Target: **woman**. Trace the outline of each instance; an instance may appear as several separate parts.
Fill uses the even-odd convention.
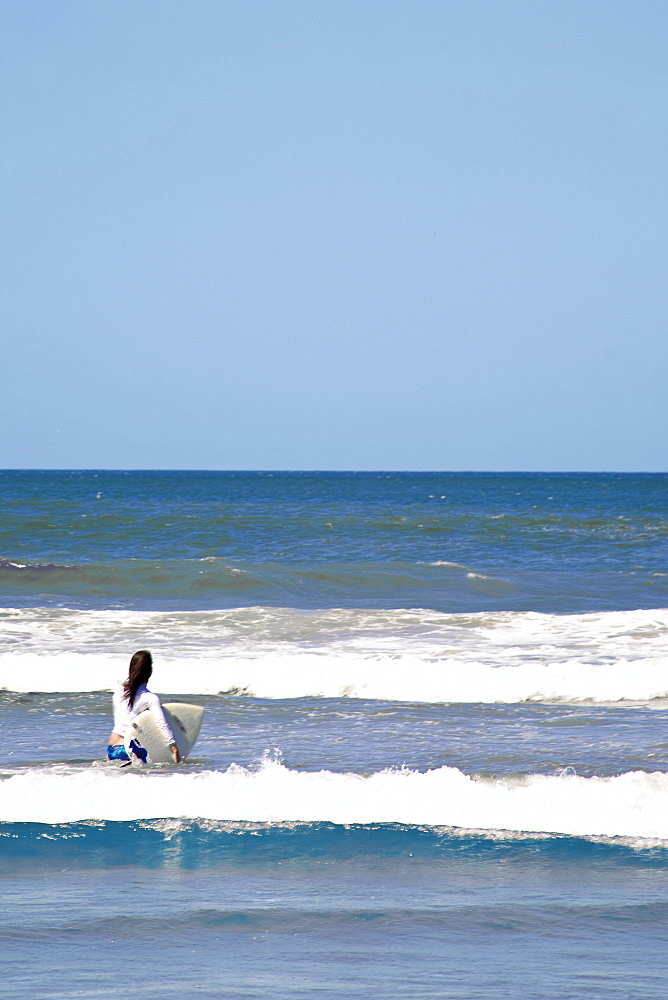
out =
[[[107,754],[109,760],[131,761],[124,744],[130,725],[140,713],[147,709],[151,709],[159,728],[167,741],[175,763],[180,763],[180,755],[172,732],[167,722],[158,696],[148,690],[146,685],[152,674],[152,656],[149,651],[139,650],[132,656],[127,680],[122,684],[118,683],[113,696],[114,720],[114,728],[110,736]],[[132,740],[129,746],[134,755],[146,763],[146,751]]]

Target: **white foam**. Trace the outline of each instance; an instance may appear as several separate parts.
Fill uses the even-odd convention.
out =
[[[614,777],[533,776],[498,779],[476,779],[448,766],[423,773],[405,770],[388,770],[368,776],[322,772],[312,773],[290,770],[271,760],[254,773],[234,764],[226,772],[143,774],[101,766],[75,770],[37,768],[0,781],[0,821],[62,823],[89,820],[143,820],[175,818],[271,823],[298,822],[330,822],[338,824],[402,823],[408,825],[544,833],[591,837],[621,837],[668,841],[668,773],[631,772]]]
[[[668,697],[668,611],[640,611],[558,616],[529,613],[447,615],[424,611],[357,611],[299,612],[286,609],[252,608],[233,611],[180,613],[94,612],[55,610],[6,611],[1,614],[4,636],[0,651],[0,688],[13,691],[64,692],[107,690],[124,671],[133,648],[150,646],[155,654],[155,690],[183,694],[238,692],[264,698],[339,697],[426,702],[644,701]]]
[[[665,660],[640,662],[621,660],[613,665],[595,666],[572,660],[559,665],[525,664],[506,667],[449,658],[431,663],[414,656],[372,657],[298,653],[280,656],[273,653],[261,658],[184,658],[159,661],[151,687],[160,692],[188,695],[230,693],[269,699],[288,699],[306,697],[341,698],[434,703],[596,702],[643,701],[668,697],[668,676]],[[10,654],[0,658],[0,687],[17,692],[85,692],[111,689],[115,680],[125,673],[126,658],[73,654],[48,657]]]

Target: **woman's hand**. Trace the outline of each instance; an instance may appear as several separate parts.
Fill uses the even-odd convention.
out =
[[[169,748],[174,761],[176,764],[180,763],[181,759],[179,751],[177,746],[174,742]]]

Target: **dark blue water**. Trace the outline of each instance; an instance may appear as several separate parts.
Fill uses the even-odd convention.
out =
[[[44,605],[209,608],[260,605],[305,607],[428,607],[446,611],[493,609],[539,610],[553,612],[660,607],[668,604],[668,475],[354,473],[2,472],[0,477],[3,511],[0,539],[0,599],[8,606]]]

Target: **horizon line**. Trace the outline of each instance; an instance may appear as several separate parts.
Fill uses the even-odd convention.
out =
[[[214,474],[239,473],[244,474],[276,474],[299,475],[319,474],[332,475],[370,475],[374,474],[393,475],[594,475],[667,475],[668,470],[555,469],[387,469],[301,469],[279,468],[170,468],[107,467],[12,467],[0,468],[0,473],[114,473],[191,473]]]

